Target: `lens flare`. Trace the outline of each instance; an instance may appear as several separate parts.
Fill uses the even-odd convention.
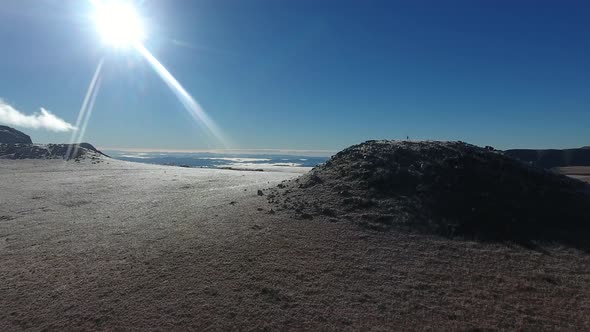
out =
[[[100,59],[90,84],[78,115],[75,127],[76,129],[73,131],[65,158],[69,159],[77,154],[77,146],[73,147],[73,143],[80,143],[86,130],[92,109],[94,106],[94,102],[100,86],[102,69],[104,62],[104,57]]]
[[[178,98],[194,120],[205,129],[214,138],[226,148],[228,141],[214,122],[194,99],[173,76],[151,53],[142,43],[145,38],[142,22],[133,7],[127,2],[114,0],[110,1],[91,0],[96,11],[95,20],[99,31],[104,41],[114,47],[131,47],[143,56],[165,83]],[[84,136],[94,105],[102,79],[101,71],[104,63],[104,56],[99,62],[85,97],[76,122],[76,130],[72,135],[66,156],[67,160],[77,154],[77,146],[73,147],[73,143],[80,143]]]
[[[227,141],[221,131],[213,121],[209,117],[202,108],[162,64],[140,43],[136,43],[134,46],[137,51],[145,58],[186,108],[189,113],[198,123],[202,123],[211,134],[226,147]]]

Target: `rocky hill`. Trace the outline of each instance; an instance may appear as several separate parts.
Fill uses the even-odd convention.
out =
[[[5,126],[0,126],[0,159],[75,159],[89,157],[96,158],[104,156],[108,157],[89,143],[83,143],[70,145],[68,144],[33,144],[29,136],[15,129]]]
[[[545,168],[563,167],[572,166],[590,166],[590,147],[584,147],[582,148],[557,150],[559,149],[546,149],[542,150],[526,149],[513,149],[504,151],[505,154],[512,157],[537,166]]]
[[[585,247],[590,230],[590,193],[586,184],[524,163],[498,152],[459,142],[446,142],[368,141],[341,151],[324,164],[314,168],[311,172],[295,180],[283,183],[268,193],[268,200],[276,205],[276,209],[285,211],[303,219],[318,218],[336,222],[346,220],[372,229],[383,230],[398,228],[414,231],[487,240],[503,240],[530,243],[534,241],[555,241]]]
[[[4,144],[0,143],[0,159],[62,159],[95,158],[107,156],[88,143],[75,144],[71,145],[70,154],[69,158],[67,158],[68,152],[69,144]]]
[[[32,144],[32,141],[30,137],[22,132],[10,127],[0,125],[0,143],[6,143],[13,144],[17,143],[28,144]]]

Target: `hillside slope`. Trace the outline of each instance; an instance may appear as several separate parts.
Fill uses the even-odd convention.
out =
[[[18,143],[28,144],[32,144],[32,141],[30,137],[22,132],[10,127],[6,126],[0,125],[0,143],[7,143],[11,144]]]
[[[88,143],[84,143],[71,145],[67,144],[4,144],[0,143],[0,159],[72,159],[91,157],[97,158],[100,157],[109,157]],[[70,155],[69,158],[65,157],[68,155],[68,150]]]
[[[269,199],[279,209],[291,211],[300,218],[324,217],[333,221],[346,220],[374,229],[404,228],[414,231],[489,240],[507,240],[528,243],[532,241],[556,241],[584,247],[590,231],[590,198],[587,185],[579,181],[522,163],[501,153],[458,142],[444,142],[368,141],[341,151],[324,164],[315,168],[308,174],[293,181],[281,184],[269,194]]]

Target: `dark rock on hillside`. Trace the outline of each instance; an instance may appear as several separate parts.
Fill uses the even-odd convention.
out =
[[[0,159],[74,159],[78,158],[107,156],[88,143],[72,144],[74,145],[64,144],[32,144],[31,138],[27,135],[15,129],[5,126],[0,125]]]
[[[512,157],[539,167],[548,168],[572,166],[590,166],[590,148],[586,147],[575,149],[565,149],[561,150],[555,149],[538,150],[528,149],[513,149],[504,151],[505,154]]]
[[[0,143],[7,143],[12,144],[19,143],[28,144],[32,144],[32,141],[30,137],[22,132],[7,126],[0,125]]]
[[[49,144],[45,145],[39,144],[0,144],[0,159],[72,159],[92,157],[95,158],[107,156],[95,148],[91,144],[85,143],[71,145],[67,144]]]
[[[107,157],[109,156],[105,154],[104,153],[97,149],[92,145],[89,143],[80,143],[79,146],[80,147],[85,149],[96,153]]]
[[[535,241],[556,241],[580,247],[587,246],[590,229],[590,193],[587,184],[521,162],[496,151],[458,142],[368,141],[341,151],[324,164],[314,168],[311,172],[295,180],[281,184],[266,196],[279,209],[289,212],[302,219],[324,218],[330,221],[347,220],[372,229],[383,230],[398,228],[422,232],[487,240],[514,241],[529,244]]]

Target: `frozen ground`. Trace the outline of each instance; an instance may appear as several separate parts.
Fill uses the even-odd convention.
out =
[[[188,330],[253,330],[355,330],[504,328],[590,330],[590,255],[565,247],[549,247],[540,252],[520,247],[455,240],[397,232],[379,232],[363,229],[346,222],[329,222],[323,219],[297,220],[279,212],[271,213],[266,197],[257,196],[259,190],[300,175],[295,173],[196,169],[138,164],[105,159],[64,162],[59,160],[0,160],[0,330]]]
[[[559,167],[555,169],[558,172],[583,181],[590,183],[590,166],[572,166],[570,167]]]

